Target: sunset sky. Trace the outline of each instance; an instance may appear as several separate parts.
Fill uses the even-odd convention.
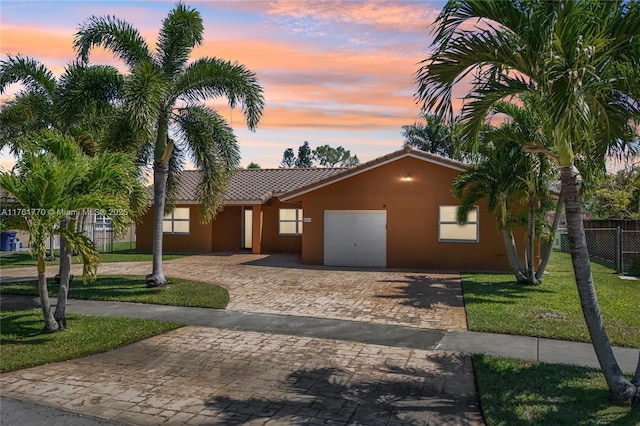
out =
[[[217,110],[231,121],[237,135],[242,155],[242,167],[256,161],[263,167],[277,167],[286,148],[295,148],[307,140],[313,148],[320,145],[344,146],[364,162],[399,149],[402,145],[401,127],[419,121],[420,110],[414,99],[416,88],[413,76],[426,56],[432,39],[429,27],[443,6],[443,2],[413,1],[194,1],[186,2],[202,13],[205,30],[205,43],[193,52],[192,57],[214,56],[242,63],[256,73],[265,93],[266,106],[262,120],[254,133],[247,131],[239,109],[233,111],[224,103],[215,102]],[[161,21],[176,3],[155,1],[20,1],[2,0],[0,14],[0,54],[26,55],[41,61],[58,76],[74,57],[72,46],[73,36],[82,22],[92,15],[115,15],[137,27],[150,45],[154,46]],[[90,62],[122,66],[111,54],[94,49]],[[15,84],[1,97],[5,100],[21,88]],[[4,153],[0,159],[0,166],[11,165],[11,157]]]

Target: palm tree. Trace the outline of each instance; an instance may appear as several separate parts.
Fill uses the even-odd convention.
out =
[[[94,16],[85,21],[76,35],[74,45],[80,59],[86,63],[92,47],[102,47],[111,51],[125,63],[130,73],[124,89],[124,110],[129,112],[131,128],[145,137],[145,144],[140,147],[141,159],[153,160],[154,180],[154,202],[153,269],[147,280],[148,286],[164,286],[167,282],[162,271],[162,225],[165,208],[171,208],[177,175],[182,168],[184,153],[190,153],[192,161],[202,172],[202,179],[199,186],[201,219],[208,222],[220,208],[223,201],[223,189],[230,173],[239,166],[239,152],[235,136],[226,121],[214,110],[201,104],[203,100],[226,96],[232,108],[240,102],[249,129],[254,130],[259,122],[264,104],[263,93],[255,75],[242,65],[217,58],[203,58],[187,63],[193,48],[203,42],[203,23],[198,11],[179,2],[163,22],[155,51],[151,51],[139,31],[126,22],[112,16],[102,17]]]
[[[24,213],[24,226],[30,233],[30,248],[33,256],[37,259],[38,286],[46,331],[56,331],[66,327],[65,307],[68,288],[62,286],[55,315],[51,311],[46,280],[45,241],[49,236],[59,235],[64,237],[68,245],[68,251],[75,250],[83,259],[83,278],[85,282],[95,277],[100,257],[91,240],[72,226],[60,226],[60,223],[87,209],[127,210],[132,192],[144,193],[136,178],[136,169],[133,162],[124,154],[106,153],[94,158],[83,155],[73,139],[54,131],[44,131],[30,143],[33,149],[25,150],[12,171],[0,171],[0,187],[7,191],[15,200],[16,209]],[[129,217],[114,217],[115,226],[121,226],[128,222]]]
[[[455,143],[452,134],[452,126],[448,125],[442,118],[436,115],[427,113],[424,117],[426,122],[417,122],[411,125],[402,126],[402,135],[404,138],[404,146],[410,146],[421,150],[452,159],[461,160],[462,158],[459,152],[459,148]]]
[[[528,172],[528,164],[524,153],[520,147],[512,143],[503,142],[488,144],[482,147],[482,160],[474,164],[457,176],[452,185],[452,194],[462,202],[458,212],[458,221],[465,222],[468,213],[480,199],[488,198],[488,209],[495,214],[498,225],[502,233],[506,252],[511,267],[518,283],[528,283],[528,275],[520,259],[512,229],[514,225],[518,225],[522,222],[514,211],[515,205],[521,204],[528,189],[525,181],[516,177]]]
[[[4,93],[9,85],[20,82],[25,87],[0,110],[0,149],[7,146],[16,154],[20,154],[36,138],[32,137],[44,129],[55,129],[65,135],[73,136],[84,153],[92,156],[99,151],[98,140],[110,126],[117,109],[116,104],[121,95],[123,79],[116,68],[108,66],[88,66],[78,63],[68,64],[58,80],[46,66],[35,59],[28,57],[7,55],[0,63],[0,94]]]
[[[442,115],[452,114],[452,88],[467,75],[473,78],[461,115],[465,136],[474,140],[494,104],[501,100],[510,101],[517,95],[528,92],[538,93],[547,108],[553,124],[553,153],[543,146],[530,146],[532,152],[544,152],[555,160],[560,171],[562,190],[564,196],[571,257],[582,308],[596,354],[609,387],[611,400],[619,404],[634,399],[635,406],[640,406],[640,388],[625,378],[614,356],[603,322],[594,287],[580,209],[581,204],[575,168],[587,164],[592,168],[603,168],[605,156],[632,138],[636,130],[629,124],[640,115],[640,95],[638,73],[640,66],[640,4],[636,1],[569,1],[547,2],[512,0],[496,2],[462,0],[448,2],[437,19],[433,53],[423,62],[418,74],[418,96],[426,110]],[[589,180],[589,172],[582,167],[582,179]]]
[[[109,139],[117,139],[115,132],[123,127],[122,111],[119,107],[124,80],[116,68],[109,66],[89,66],[79,63],[71,63],[57,80],[51,71],[36,59],[28,57],[7,55],[0,63],[0,93],[4,93],[9,84],[22,83],[24,89],[8,102],[0,112],[0,148],[8,145],[15,156],[26,150],[34,149],[33,143],[40,139],[40,134],[43,130],[54,129],[64,135],[72,137],[83,153],[93,156],[104,150],[127,151],[132,144],[126,139],[118,145],[104,143]],[[71,252],[65,249],[70,244],[62,234],[60,240],[61,245],[59,273],[61,290],[55,318],[63,317],[71,265]],[[131,218],[142,213],[146,206],[146,198],[138,195],[131,200]],[[83,231],[88,210],[72,220],[63,220],[62,226],[76,226],[78,231]],[[53,243],[50,251],[53,258]]]
[[[525,201],[528,205],[527,234],[527,245],[525,253],[525,270],[527,277],[527,282],[531,284],[539,284],[550,256],[552,247],[552,243],[563,206],[563,197],[558,197],[553,225],[547,233],[546,245],[541,256],[541,262],[536,271],[534,262],[537,237],[545,224],[544,215],[551,208],[553,203],[550,188],[551,182],[557,178],[555,172],[552,161],[543,154],[531,154],[523,154],[517,158],[526,163],[522,175],[512,177],[523,181],[526,185],[526,194]],[[521,149],[533,144],[540,146],[552,148],[549,141],[552,137],[552,127],[549,116],[539,98],[531,94],[524,94],[518,98],[521,104],[500,101],[495,104],[492,113],[505,116],[509,119],[498,126],[487,126],[482,133],[482,140],[486,142],[509,142],[517,144]]]

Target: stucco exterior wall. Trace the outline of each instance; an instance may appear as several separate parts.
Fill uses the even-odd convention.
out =
[[[263,253],[300,253],[302,248],[302,236],[296,235],[279,235],[279,208],[289,208],[294,209],[303,207],[298,203],[281,203],[276,199],[272,199],[263,206],[263,222],[262,245],[261,249]]]
[[[242,239],[242,206],[225,206],[223,210],[217,214],[211,225],[211,230],[209,235],[211,239],[211,246],[205,251],[209,252],[224,251],[237,251],[241,249]]]
[[[503,271],[510,270],[501,235],[496,226],[495,217],[487,211],[486,202],[479,203],[479,242],[438,242],[438,214],[440,205],[460,205],[450,192],[452,182],[458,171],[415,158],[408,157],[369,170],[336,183],[292,199],[304,203],[304,218],[312,221],[304,223],[304,234],[302,244],[302,259],[305,264],[324,264],[324,210],[385,210],[387,214],[387,267],[408,268],[422,268],[436,270],[474,270]]]
[[[193,204],[177,204],[176,207],[187,207],[190,209],[189,214],[189,234],[164,234],[163,239],[163,253],[199,253],[211,251],[211,243],[212,227],[211,223],[205,224],[200,224],[199,211],[198,206]],[[153,206],[142,218],[141,223],[137,224],[136,231],[136,251],[139,252],[147,253],[152,251],[153,220]]]
[[[163,241],[163,252],[168,253],[204,253],[226,251],[238,251],[242,249],[243,206],[225,206],[212,222],[204,225],[200,224],[198,204],[185,205],[179,204],[175,207],[190,207],[190,231],[189,235],[169,234],[164,234]],[[261,206],[253,206],[254,213],[253,218],[254,222],[253,253],[301,253],[302,236],[279,235],[278,225],[280,208],[300,208],[300,203],[280,203],[277,199],[273,199]],[[153,207],[143,216],[142,221],[136,228],[136,251],[148,253],[152,251]],[[261,235],[257,234],[261,230]]]

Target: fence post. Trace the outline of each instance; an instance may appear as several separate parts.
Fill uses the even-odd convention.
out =
[[[623,243],[623,238],[621,226],[617,226],[616,237],[616,273],[620,274],[624,272],[623,269],[623,258],[622,260],[623,253],[623,249],[622,247]]]

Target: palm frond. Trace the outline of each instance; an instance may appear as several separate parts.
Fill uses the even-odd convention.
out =
[[[259,84],[256,75],[241,64],[231,62],[216,58],[202,58],[190,64],[176,81],[174,89],[174,97],[184,99],[190,103],[194,103],[223,96],[228,97],[229,105],[233,108],[240,102],[249,129],[255,130],[262,115],[265,103],[262,88]]]
[[[203,34],[204,28],[200,14],[197,10],[187,6],[179,2],[176,6],[163,21],[162,27],[160,31],[157,46],[157,62],[161,67],[166,75],[173,78],[181,73],[194,47],[201,44],[203,40]]]
[[[53,73],[42,64],[35,59],[18,55],[17,56],[7,55],[6,59],[0,61],[0,94],[5,92],[8,85],[20,82],[30,91],[39,93],[46,96],[50,102],[55,98],[57,84]]]
[[[94,47],[102,47],[113,52],[118,57],[132,70],[138,62],[145,61],[151,61],[152,59],[147,43],[142,37],[136,28],[125,21],[121,20],[114,16],[98,17],[100,16],[92,16],[83,23],[74,37],[74,47],[78,57],[82,62],[88,63],[90,50]]]
[[[234,133],[223,118],[212,109],[204,107],[190,106],[180,110],[176,118],[183,138],[188,144],[192,158],[197,167],[204,173],[198,188],[198,194],[201,201],[201,219],[206,222],[210,220],[221,207],[224,199],[226,183],[232,171],[238,168],[240,158],[239,149]]]

